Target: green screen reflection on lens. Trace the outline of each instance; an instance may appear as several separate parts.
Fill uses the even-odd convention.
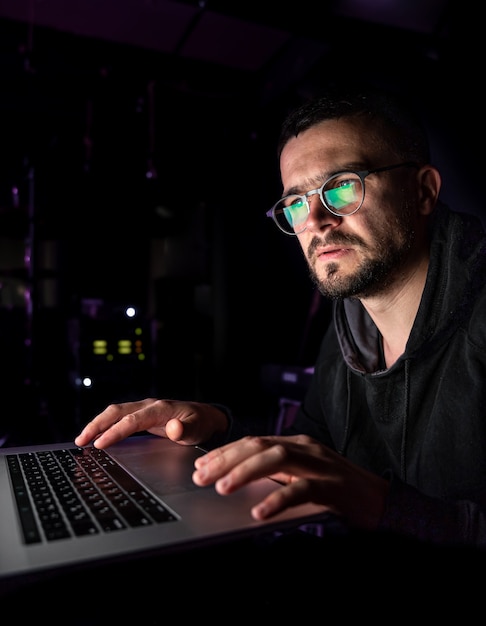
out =
[[[332,208],[339,211],[351,204],[355,203],[357,199],[356,189],[356,185],[353,181],[344,185],[325,191],[324,194],[326,201]]]
[[[300,200],[292,203],[288,206],[284,207],[283,211],[286,218],[291,227],[296,228],[294,227],[302,223],[306,220],[308,213],[307,207],[305,202]]]

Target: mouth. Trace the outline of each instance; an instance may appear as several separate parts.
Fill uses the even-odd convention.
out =
[[[350,248],[346,248],[341,246],[330,246],[323,248],[317,248],[314,253],[314,258],[317,259],[326,261],[330,260],[334,260],[340,258],[350,252]]]

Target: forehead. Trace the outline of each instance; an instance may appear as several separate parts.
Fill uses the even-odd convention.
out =
[[[296,137],[291,138],[282,151],[280,161],[281,176],[285,186],[295,184],[289,178],[321,176],[326,173],[330,174],[343,167],[373,163],[384,153],[385,145],[375,130],[362,120],[354,118],[341,118],[334,120],[325,120],[301,133]]]

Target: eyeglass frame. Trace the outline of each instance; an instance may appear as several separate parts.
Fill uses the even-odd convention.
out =
[[[358,171],[352,170],[343,170],[334,174],[325,180],[320,187],[309,191],[304,194],[289,194],[279,199],[265,215],[273,219],[279,229],[285,234],[292,236],[298,235],[306,230],[307,226],[304,226],[301,230],[290,232],[284,230],[275,217],[275,210],[278,205],[287,198],[293,197],[300,198],[307,208],[307,218],[301,223],[305,224],[310,214],[310,205],[308,201],[309,196],[318,194],[322,204],[331,214],[340,217],[347,217],[356,213],[361,207],[365,198],[365,178],[371,174],[389,171],[401,167],[418,167],[417,163],[410,161],[400,163],[368,170],[362,170]],[[333,210],[327,205],[322,192],[323,188],[334,178],[347,173],[357,175],[361,181],[362,187],[362,199],[358,206],[350,213],[339,213]]]

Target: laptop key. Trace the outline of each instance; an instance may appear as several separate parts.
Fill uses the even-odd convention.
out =
[[[146,491],[146,489],[104,451],[91,448],[77,448],[52,451],[39,451],[35,453],[23,453],[8,456],[12,485],[15,493],[24,540],[26,544],[60,540],[74,535],[80,537],[105,532],[119,531],[130,527],[134,528],[176,520],[176,516]]]
[[[7,455],[7,461],[9,468],[11,480],[17,504],[24,540],[26,544],[38,543],[42,540],[35,517],[25,481],[21,469],[20,462],[17,455]]]

